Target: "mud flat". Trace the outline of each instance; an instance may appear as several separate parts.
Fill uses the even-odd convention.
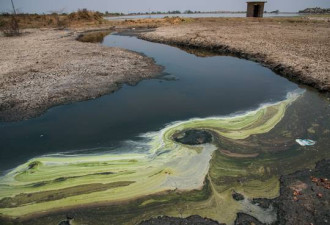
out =
[[[296,224],[328,224],[330,221],[329,205],[330,199],[330,183],[329,179],[330,175],[330,160],[322,160],[316,164],[316,166],[314,170],[305,169],[286,176],[282,176],[280,180],[281,186],[280,196],[275,201],[276,206],[278,209],[278,223],[291,225]]]
[[[256,61],[270,68],[281,75],[297,82],[311,86],[321,91],[330,91],[330,23],[326,21],[314,21],[303,18],[259,19],[233,18],[229,19],[221,18],[196,19],[189,23],[184,23],[174,26],[159,27],[154,31],[140,35],[140,38],[151,41],[169,44],[182,47],[196,48],[210,50],[223,54],[233,55],[244,58]]]
[[[71,31],[43,30],[27,30],[21,36],[12,38],[0,37],[0,121],[14,121],[31,118],[39,115],[52,106],[94,98],[117,90],[124,83],[133,85],[143,79],[151,78],[160,73],[162,68],[156,65],[152,59],[130,51],[117,48],[104,47],[99,44],[87,43],[83,43],[76,41],[77,34]]]

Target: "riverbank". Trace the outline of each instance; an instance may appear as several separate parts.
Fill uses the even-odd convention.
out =
[[[77,33],[66,30],[34,29],[36,30],[25,30],[23,34],[17,37],[0,37],[0,46],[1,50],[0,57],[0,121],[14,121],[31,118],[39,115],[52,106],[90,99],[115,91],[124,83],[133,85],[143,79],[151,78],[157,75],[161,72],[162,68],[155,64],[153,60],[134,52],[122,49],[106,47],[99,44],[89,43],[84,43],[76,41]]]
[[[319,90],[328,92],[330,88],[330,23],[326,20],[312,20],[309,18],[287,18],[265,19],[229,18],[205,18],[201,19],[195,19],[189,23],[183,23],[173,26],[159,27],[154,31],[140,35],[140,38],[150,41],[163,43],[183,47],[211,50],[219,54],[232,55],[258,62],[268,67],[281,75],[299,83],[311,86]]]
[[[22,36],[9,38],[0,37],[0,45],[2,50],[0,54],[1,63],[0,86],[1,92],[0,121],[15,121],[30,118],[39,115],[52,106],[66,103],[94,98],[115,91],[124,83],[134,84],[142,79],[150,78],[162,71],[150,59],[128,51],[104,47],[98,44],[80,43],[75,40],[77,34],[72,30],[26,30]],[[155,31],[138,35],[143,39],[184,47],[211,50],[217,54],[233,55],[259,62],[291,80],[314,87],[320,91],[330,91],[330,43],[329,39],[330,31],[330,23],[326,20],[312,20],[308,18],[271,18],[261,20],[241,18],[216,18],[190,19],[161,19],[131,20],[102,25],[102,29],[117,29],[147,27],[158,27]],[[91,29],[79,27],[80,31]]]

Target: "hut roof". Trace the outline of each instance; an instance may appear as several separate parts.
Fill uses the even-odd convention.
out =
[[[251,0],[247,1],[247,3],[267,3],[267,1],[265,0]]]

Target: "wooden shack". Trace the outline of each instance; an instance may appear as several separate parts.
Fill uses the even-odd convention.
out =
[[[253,1],[248,1],[247,4],[247,17],[263,17],[264,10],[264,6],[267,1],[261,1],[255,0]]]

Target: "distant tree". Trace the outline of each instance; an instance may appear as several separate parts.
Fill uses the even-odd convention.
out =
[[[169,11],[166,13],[171,14],[181,14],[181,11],[177,10],[173,10],[175,11]]]
[[[278,10],[274,10],[276,11],[272,11],[271,13],[277,14],[281,11]]]
[[[64,8],[56,11],[52,11],[50,12],[53,19],[50,19],[50,23],[53,23],[57,28],[62,29],[66,28],[68,25],[68,20],[66,18],[66,14],[64,14],[65,9]]]
[[[193,11],[189,10],[187,10],[183,13],[188,14],[193,14]]]

